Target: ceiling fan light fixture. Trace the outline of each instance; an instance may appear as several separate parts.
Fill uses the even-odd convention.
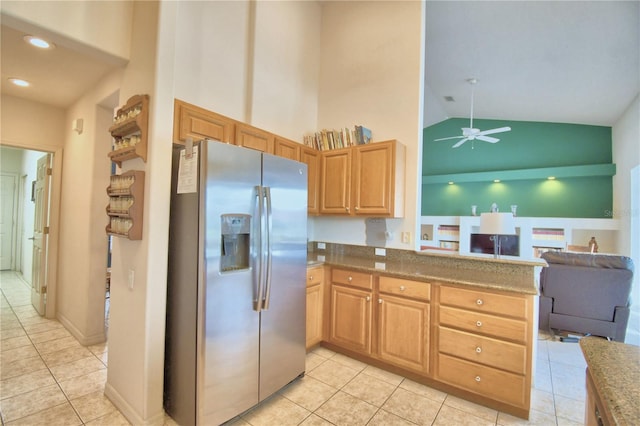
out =
[[[30,83],[27,81],[23,79],[17,78],[9,78],[8,80],[13,84],[20,87],[26,87],[30,86]]]
[[[44,39],[35,36],[29,35],[25,35],[23,38],[26,42],[35,47],[42,49],[51,49],[55,47],[55,44]]]
[[[474,128],[473,124],[474,110],[474,91],[472,87],[471,94],[470,122],[468,127],[462,127],[462,135],[434,139],[434,141],[438,141],[455,139],[459,139],[451,148],[458,148],[468,141],[472,141],[472,149],[474,149],[473,141],[477,140],[494,144],[500,141],[500,139],[488,135],[510,131],[512,129],[508,126],[485,130],[481,130],[478,128]],[[465,80],[472,86],[479,81],[475,78],[470,78]]]

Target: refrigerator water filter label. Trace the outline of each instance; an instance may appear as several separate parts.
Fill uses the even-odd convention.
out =
[[[194,145],[192,157],[187,159],[186,150],[180,150],[180,156],[178,173],[177,190],[177,194],[193,193],[197,192],[198,172],[198,147]]]

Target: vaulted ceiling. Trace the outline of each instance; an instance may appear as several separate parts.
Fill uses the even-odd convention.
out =
[[[473,77],[479,80],[475,88],[474,116],[480,118],[613,125],[640,90],[640,1],[428,1],[426,5],[426,83],[448,117],[469,117],[471,87],[465,80]],[[21,39],[26,32],[3,19],[1,37],[2,93],[65,108],[69,106],[102,77],[115,68],[115,63],[61,44],[51,51],[37,51]],[[10,77],[22,77],[32,81],[32,86],[25,90],[12,86],[6,80]],[[445,101],[450,95],[454,102]]]

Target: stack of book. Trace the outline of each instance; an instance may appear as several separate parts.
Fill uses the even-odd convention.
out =
[[[328,150],[345,148],[357,145],[368,144],[371,140],[371,130],[362,126],[356,125],[352,131],[347,128],[336,130],[330,130],[324,129],[313,134],[304,136],[304,144],[318,150]]]

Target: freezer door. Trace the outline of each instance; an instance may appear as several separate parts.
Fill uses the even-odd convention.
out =
[[[270,256],[270,264],[266,276],[270,281],[264,293],[265,299],[261,313],[260,397],[260,401],[265,399],[304,372],[305,368],[306,269],[307,235],[307,168],[305,164],[263,153],[263,185],[271,198],[265,209],[270,230],[269,242],[271,247]]]
[[[258,399],[259,355],[259,326],[260,314],[254,310],[256,287],[253,279],[256,257],[252,249],[248,262],[236,257],[238,248],[247,232],[251,232],[250,240],[253,246],[255,226],[256,188],[261,183],[261,156],[259,152],[212,141],[204,144],[203,154],[204,202],[204,258],[202,306],[198,334],[198,396],[197,401],[198,425],[210,425],[223,423],[256,404]]]

